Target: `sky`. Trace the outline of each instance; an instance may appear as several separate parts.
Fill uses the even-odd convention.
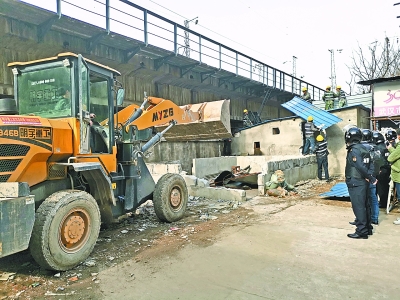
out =
[[[334,53],[336,76],[336,83],[346,91],[346,81],[350,81],[349,69],[346,65],[350,65],[352,55],[359,45],[364,48],[369,46],[374,41],[383,42],[386,35],[394,43],[400,35],[400,19],[396,19],[400,12],[400,5],[394,6],[397,0],[337,0],[333,1],[317,0],[207,0],[198,1],[177,0],[135,0],[133,2],[183,25],[185,19],[190,20],[198,16],[198,25],[191,22],[190,29],[209,37],[285,72],[293,74],[293,56],[296,56],[296,77],[304,76],[304,80],[323,89],[331,83],[331,53],[328,49],[333,49]]]
[[[400,29],[400,17],[400,5],[394,6],[397,0],[337,0],[333,1],[319,0],[205,0],[198,1],[182,0],[133,0],[132,2],[175,22],[183,25],[185,20],[191,20],[198,17],[198,25],[190,21],[190,29],[289,74],[293,74],[293,60],[296,65],[296,77],[324,89],[331,84],[331,54],[329,50],[333,50],[335,62],[336,80],[337,85],[341,85],[343,90],[348,92],[349,88],[345,81],[350,81],[350,74],[346,65],[350,65],[353,52],[360,46],[366,50],[375,41],[383,44],[385,37],[389,38],[391,42],[397,43]],[[75,2],[79,5],[87,5],[90,10],[106,0],[88,1],[68,0],[69,4]],[[53,7],[56,0],[23,0],[33,4],[41,6],[46,2],[52,3]],[[110,0],[111,6],[115,5],[116,0]],[[62,4],[64,8],[68,4]],[[94,20],[93,16],[89,19]]]

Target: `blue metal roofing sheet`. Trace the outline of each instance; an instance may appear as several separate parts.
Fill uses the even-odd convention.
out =
[[[320,194],[320,196],[331,197],[349,197],[349,194],[348,189],[346,183],[342,182],[333,186],[329,192],[324,193]]]
[[[317,126],[323,125],[322,128],[325,129],[343,120],[330,113],[311,104],[304,100],[299,97],[295,96],[293,99],[281,105],[301,118],[307,120],[308,116],[312,116],[314,120],[314,124]]]

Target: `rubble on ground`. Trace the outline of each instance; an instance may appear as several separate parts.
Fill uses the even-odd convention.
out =
[[[63,272],[54,272],[41,269],[33,260],[27,252],[15,255],[19,260],[4,258],[0,262],[1,285],[5,292],[0,294],[0,299],[33,299],[54,296],[59,297],[72,296],[78,299],[83,294],[82,290],[95,291],[101,282],[99,272],[133,258],[135,262],[142,261],[144,254],[154,248],[160,247],[164,253],[166,247],[180,248],[193,243],[211,243],[215,240],[216,230],[228,226],[234,226],[238,224],[246,224],[253,214],[251,209],[245,209],[245,204],[251,204],[252,201],[244,201],[217,199],[190,195],[188,201],[186,216],[178,222],[168,223],[161,222],[157,219],[152,201],[147,201],[128,217],[119,223],[107,228],[102,229],[94,250],[91,254],[82,264],[71,270]],[[321,187],[327,186],[326,190],[344,178],[335,178],[329,183],[315,179],[298,182],[294,185],[297,193],[279,201],[294,201],[319,195]],[[247,190],[249,200],[258,195],[258,189]],[[127,275],[133,281],[137,276],[133,271]],[[269,196],[259,196],[259,197],[267,200]]]

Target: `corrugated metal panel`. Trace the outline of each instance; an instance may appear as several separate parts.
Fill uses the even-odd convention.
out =
[[[342,182],[343,183],[339,183],[333,186],[330,191],[322,194],[320,194],[320,196],[329,197],[349,197],[349,194],[348,189],[346,183]]]
[[[360,94],[356,95],[348,96],[347,97],[348,106],[361,105],[362,105],[370,109],[372,108],[372,93],[368,93],[366,94]],[[321,100],[313,100],[313,105],[321,109],[325,109],[325,102]],[[334,109],[338,109],[338,100],[334,99]]]
[[[314,124],[317,126],[324,125],[323,128],[327,128],[341,121],[341,119],[334,115],[307,102],[296,96],[291,100],[281,105],[298,116],[307,121],[308,116],[312,116],[314,120]]]

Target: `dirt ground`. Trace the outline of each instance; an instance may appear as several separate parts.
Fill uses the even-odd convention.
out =
[[[248,200],[244,203],[236,203],[214,199],[195,198],[191,197],[186,215],[181,221],[174,223],[162,223],[157,220],[151,202],[142,206],[134,216],[111,228],[102,229],[97,244],[89,259],[73,270],[57,273],[40,269],[27,251],[0,259],[0,299],[208,299],[396,299],[399,294],[397,279],[390,273],[390,269],[398,270],[397,253],[395,249],[400,241],[399,228],[391,223],[398,215],[397,210],[388,215],[381,211],[381,224],[374,229],[374,235],[367,240],[351,240],[345,234],[354,232],[354,228],[347,223],[353,218],[350,202],[346,198],[330,199],[323,198],[318,195],[327,191],[341,179],[328,183],[316,180],[302,182],[297,186],[298,194],[282,198],[257,196],[257,190],[247,190]],[[394,252],[382,261],[382,253]]]

